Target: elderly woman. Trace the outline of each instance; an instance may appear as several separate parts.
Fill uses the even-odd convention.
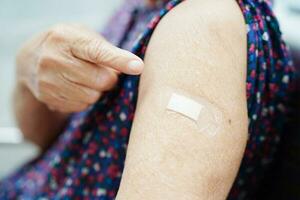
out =
[[[25,137],[41,146],[44,151],[39,157],[26,165],[0,183],[0,199],[87,199],[148,200],[249,199],[258,199],[262,183],[274,159],[281,138],[282,128],[288,112],[287,99],[293,73],[292,63],[284,43],[269,0],[204,0],[138,1],[128,0],[111,20],[101,36],[85,27],[74,25],[58,25],[33,38],[20,51],[17,58],[17,87],[15,93],[15,110],[19,125]]]

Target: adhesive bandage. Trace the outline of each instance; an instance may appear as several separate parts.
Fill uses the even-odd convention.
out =
[[[175,111],[188,117],[196,121],[198,120],[200,114],[203,107],[201,104],[193,100],[183,96],[173,93],[168,104],[167,108],[170,110]]]
[[[210,135],[216,135],[218,131],[221,124],[222,118],[222,114],[214,105],[203,99],[198,98],[197,100],[179,94],[173,93],[170,98],[167,106],[167,110],[175,112],[184,116],[196,122],[198,128],[201,133],[206,133]]]

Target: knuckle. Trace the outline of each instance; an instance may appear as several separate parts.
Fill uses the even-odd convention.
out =
[[[111,88],[117,83],[118,79],[118,75],[116,73],[108,71],[98,70],[97,72],[92,74],[91,78],[92,84],[97,86],[97,89],[102,91],[107,90]]]
[[[92,89],[79,87],[78,89],[78,93],[82,100],[83,101],[87,103],[91,104],[97,101],[100,95],[100,93],[99,92]]]
[[[77,82],[75,76],[74,78],[71,74],[64,72],[60,72],[58,75],[62,81],[66,84],[70,86],[71,84],[72,86]]]
[[[56,59],[52,56],[51,56],[48,54],[41,54],[39,58],[37,63],[37,67],[38,73],[43,72],[45,70],[49,69],[49,67],[53,65],[56,61]]]
[[[110,58],[112,57],[111,54],[109,52],[109,48],[108,50],[107,45],[105,45],[103,41],[99,40],[96,41],[91,43],[91,45],[88,45],[87,53],[90,58],[98,63],[101,63],[101,61],[106,60],[112,59]]]
[[[48,33],[47,34],[47,40],[49,41],[56,42],[60,42],[64,40],[65,40],[66,33],[70,28],[71,26],[67,24],[58,24],[49,29]]]
[[[52,43],[53,42],[59,42],[63,40],[64,40],[63,34],[59,31],[57,30],[53,30],[49,31],[49,32],[47,36],[47,41]]]

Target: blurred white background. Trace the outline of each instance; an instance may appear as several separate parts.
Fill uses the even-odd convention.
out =
[[[33,34],[46,29],[50,26],[56,23],[67,22],[73,22],[82,23],[88,25],[96,30],[100,30],[111,14],[116,8],[122,0],[91,0],[87,1],[79,0],[28,0],[24,1],[16,0],[0,0],[0,67],[1,71],[0,76],[0,178],[4,176],[17,167],[22,163],[36,155],[37,149],[32,145],[21,141],[16,128],[13,116],[11,95],[14,85],[14,59],[17,49],[26,39],[30,38]],[[286,40],[294,46],[300,48],[300,0],[276,0],[276,5],[275,9],[279,17]]]
[[[11,97],[14,85],[14,62],[17,49],[22,43],[34,34],[44,30],[57,23],[72,22],[81,23],[90,26],[96,30],[100,30],[113,12],[119,5],[122,0],[91,0],[87,1],[79,0],[28,0],[24,1],[16,0],[0,0],[0,67],[1,71],[0,76],[0,178],[4,176],[24,162],[32,157],[37,153],[37,149],[33,145],[23,142],[19,143],[21,139],[15,124],[11,105],[12,101]],[[29,112],[27,117],[30,117]]]

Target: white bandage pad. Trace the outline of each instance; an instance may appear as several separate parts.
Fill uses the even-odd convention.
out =
[[[209,134],[210,135],[215,135],[218,131],[221,124],[222,117],[222,113],[212,104],[205,100],[201,98],[193,99],[179,94],[173,93],[170,98],[166,109],[180,114],[196,122],[197,125],[200,132]]]
[[[200,114],[203,107],[201,104],[193,100],[178,94],[173,93],[167,106],[167,109],[174,111],[175,111],[188,117],[196,121],[198,120]]]

